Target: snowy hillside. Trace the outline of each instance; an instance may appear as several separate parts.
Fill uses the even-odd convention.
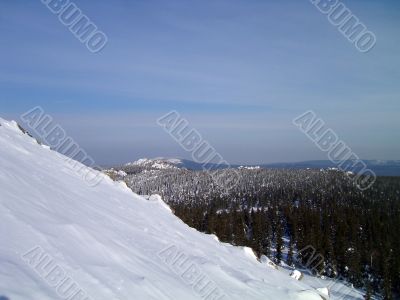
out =
[[[90,187],[64,157],[39,144],[20,130],[15,122],[8,122],[0,119],[0,211],[1,217],[0,234],[2,238],[0,245],[0,297],[6,297],[11,300],[90,299],[96,300],[165,299],[178,300],[201,299],[272,299],[289,299],[322,300],[315,288],[322,288],[309,278],[305,281],[310,285],[289,277],[287,273],[275,270],[257,261],[250,249],[221,244],[212,236],[202,234],[187,226],[174,215],[159,197],[153,196],[147,200],[131,192],[124,184],[115,182],[105,175],[102,181],[96,187]]]

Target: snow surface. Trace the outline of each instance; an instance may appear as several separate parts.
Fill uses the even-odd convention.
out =
[[[315,288],[290,278],[286,273],[272,269],[258,262],[251,250],[220,243],[214,236],[202,234],[189,227],[171,213],[167,205],[156,195],[150,201],[135,194],[122,183],[112,181],[107,175],[96,187],[90,187],[70,165],[62,155],[38,145],[35,140],[19,130],[17,124],[0,119],[0,213],[1,217],[0,234],[0,295],[15,300],[91,299],[95,300],[166,299],[176,300],[205,299],[269,299],[274,300],[287,299],[322,300]],[[207,280],[219,294],[204,295],[193,287],[197,283],[180,272],[183,267],[192,266],[201,271],[203,281]],[[75,297],[69,293],[60,294],[61,289],[53,277],[56,267],[72,279],[82,292]],[[46,260],[42,253],[47,253],[52,265],[35,265]],[[180,257],[186,257],[185,261],[175,265]],[[41,251],[39,255],[32,255],[36,251]]]
[[[290,277],[294,279],[299,280],[302,278],[302,274],[301,272],[297,270],[293,270],[293,271],[290,276]]]

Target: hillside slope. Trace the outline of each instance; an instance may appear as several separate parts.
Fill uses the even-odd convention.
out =
[[[0,235],[2,239],[0,246],[0,296],[15,300],[92,299],[96,300],[163,299],[185,300],[196,299],[300,299],[321,300],[314,289],[258,262],[249,250],[220,243],[211,236],[202,234],[187,226],[172,214],[168,207],[157,196],[147,200],[133,193],[123,184],[114,182],[103,174],[103,181],[91,188],[67,162],[66,158],[41,145],[20,130],[15,122],[8,122],[0,119]]]

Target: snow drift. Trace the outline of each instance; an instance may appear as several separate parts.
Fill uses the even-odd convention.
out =
[[[272,299],[295,299],[322,300],[315,289],[290,278],[287,274],[270,268],[260,263],[245,249],[220,243],[215,237],[199,233],[174,216],[161,200],[149,201],[135,194],[124,185],[113,181],[107,176],[95,187],[89,187],[78,173],[67,162],[65,157],[40,145],[32,138],[20,130],[17,124],[0,119],[0,212],[1,216],[0,235],[0,297],[6,297],[11,300],[84,299],[103,300],[153,299],[157,300],[170,299],[178,300],[199,299]]]

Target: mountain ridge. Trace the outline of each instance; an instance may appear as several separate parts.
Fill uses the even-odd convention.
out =
[[[212,163],[208,163],[205,165],[191,160],[178,158],[168,158],[158,157],[153,159],[140,159],[134,162],[124,164],[122,167],[131,166],[135,166],[150,167],[152,163],[158,164],[161,166],[165,163],[165,167],[159,167],[158,169],[167,169],[167,166],[196,171],[205,170],[216,170],[228,168],[256,168],[258,167],[262,168],[305,169],[310,168],[317,169],[338,168],[338,165],[328,160],[315,160],[295,162],[266,163],[258,164],[237,164],[227,165]],[[400,176],[400,160],[362,160],[367,166],[379,176]],[[348,160],[343,164],[348,165],[353,164],[356,160]],[[361,170],[358,168],[351,168],[348,170],[356,173]],[[157,169],[157,167],[152,168]]]

